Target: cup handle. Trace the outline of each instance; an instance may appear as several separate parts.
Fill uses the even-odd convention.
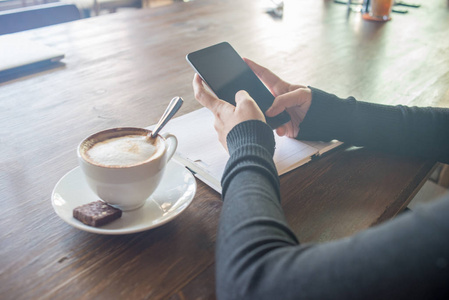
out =
[[[178,143],[177,137],[169,133],[164,133],[160,135],[166,140],[166,141],[168,145],[167,152],[167,163],[171,159],[176,151]]]

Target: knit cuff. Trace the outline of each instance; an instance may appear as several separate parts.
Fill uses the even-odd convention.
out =
[[[351,117],[356,100],[352,97],[346,99],[342,99],[336,96],[312,87],[308,87],[312,90],[312,102],[304,120],[300,125],[300,131],[296,139],[329,141],[335,139],[340,139],[340,134],[343,132],[347,133],[352,130],[350,125]]]
[[[226,193],[231,181],[235,179],[237,174],[246,170],[252,170],[267,177],[272,184],[279,197],[279,180],[273,158],[275,146],[274,134],[272,130],[266,123],[255,120],[250,120],[236,125],[230,132],[227,137],[227,144],[230,157],[225,168],[224,174],[221,182],[222,186],[222,195],[224,200]]]
[[[273,156],[274,154],[275,144],[274,135],[272,129],[265,123],[261,121],[257,120],[250,120],[238,124],[228,133],[227,138],[227,143],[229,154],[232,155],[236,150],[245,145],[252,144],[260,145],[264,148]]]

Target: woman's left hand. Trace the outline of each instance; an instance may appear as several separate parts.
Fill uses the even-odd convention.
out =
[[[236,93],[235,98],[236,106],[218,98],[206,89],[201,78],[198,74],[195,74],[193,81],[193,86],[195,98],[204,106],[210,110],[214,114],[215,118],[214,127],[218,134],[219,140],[227,151],[226,137],[233,127],[242,122],[249,120],[260,120],[265,122],[265,118],[264,115],[256,103],[246,91],[240,91]]]

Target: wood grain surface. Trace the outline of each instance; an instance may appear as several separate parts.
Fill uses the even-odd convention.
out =
[[[287,81],[313,86],[344,97],[352,95],[358,99],[378,103],[449,107],[449,8],[446,0],[424,0],[420,9],[409,8],[408,14],[394,14],[391,22],[379,23],[363,21],[358,13],[347,14],[346,7],[329,1],[285,1],[284,18],[274,18],[265,12],[267,1],[197,0],[163,7],[122,12],[15,34],[62,50],[67,55],[61,64],[49,69],[0,76],[0,196],[2,211],[0,215],[0,299],[214,299],[214,256],[217,225],[221,207],[220,196],[199,180],[197,193],[190,207],[176,219],[156,229],[130,235],[106,236],[80,231],[63,222],[54,212],[50,198],[52,190],[60,178],[77,165],[75,148],[83,138],[102,129],[123,126],[145,127],[156,123],[172,96],[181,95],[185,101],[179,115],[201,108],[192,95],[193,72],[185,60],[186,53],[223,41],[229,41],[242,56],[250,58],[269,68]],[[289,223],[302,242],[323,242],[350,235],[393,217],[405,207],[433,167],[434,162],[346,146],[281,177],[283,204]]]

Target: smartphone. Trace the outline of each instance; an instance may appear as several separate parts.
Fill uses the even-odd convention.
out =
[[[264,113],[273,103],[274,97],[267,88],[229,43],[224,42],[190,53],[186,57],[186,59],[203,80],[216,95],[219,98],[235,105],[235,94],[240,90],[245,90],[253,98]],[[274,117],[265,117],[269,126],[274,129],[290,121],[290,115],[285,111]]]

